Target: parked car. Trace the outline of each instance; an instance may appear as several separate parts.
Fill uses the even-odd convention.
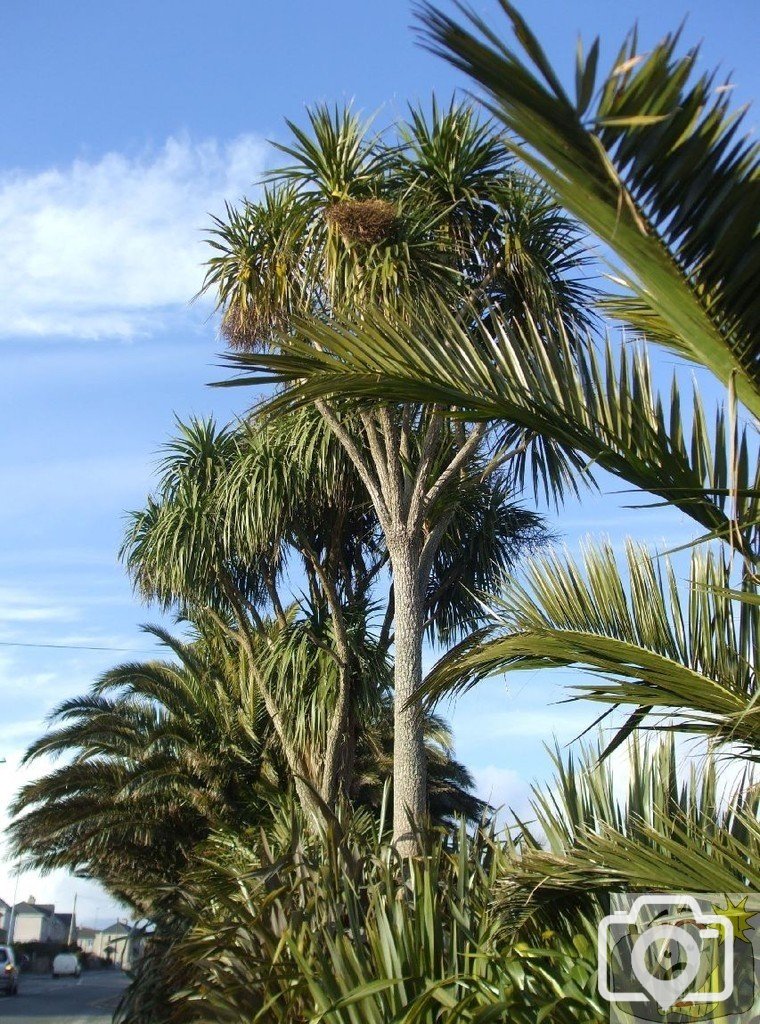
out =
[[[68,976],[79,977],[81,970],[81,966],[78,957],[72,953],[60,953],[53,959],[52,970],[52,974],[53,978]]]
[[[18,985],[19,971],[14,952],[12,947],[5,945],[0,945],[0,990],[10,995],[18,995]]]

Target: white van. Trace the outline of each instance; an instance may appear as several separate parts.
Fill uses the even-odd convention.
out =
[[[74,953],[60,953],[54,958],[52,968],[52,974],[53,978],[68,976],[79,977],[81,970],[79,959]]]

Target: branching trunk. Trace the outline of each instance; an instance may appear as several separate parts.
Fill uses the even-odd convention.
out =
[[[428,480],[444,435],[444,412],[436,412],[424,423],[424,438],[417,452],[417,466],[412,465],[414,434],[421,424],[409,405],[402,410],[400,422],[386,406],[359,413],[364,431],[364,446],[351,435],[328,402],[318,401],[317,406],[349,456],[368,491],[386,539],[393,575],[394,673],[394,845],[404,857],[418,852],[418,836],[425,826],[427,814],[427,766],[424,739],[424,718],[418,695],[422,682],[422,653],[425,617],[425,593],[434,559],[450,517],[445,513],[435,523],[429,520],[442,493],[457,480],[477,454],[487,430],[485,423],[474,426],[468,433],[462,428],[460,441],[434,481]],[[379,640],[387,642],[390,635],[391,615],[387,613]]]

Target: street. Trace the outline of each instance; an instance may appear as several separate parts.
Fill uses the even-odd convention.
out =
[[[5,1024],[109,1024],[114,1009],[128,981],[126,975],[118,969],[85,972],[78,979],[70,978],[53,979],[47,976],[25,974],[21,976],[18,997],[0,995],[0,1020]]]

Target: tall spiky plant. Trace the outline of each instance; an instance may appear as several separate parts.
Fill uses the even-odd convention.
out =
[[[396,134],[372,136],[351,111],[313,110],[307,130],[290,125],[292,140],[280,146],[292,163],[272,176],[270,194],[214,229],[213,242],[219,252],[210,263],[205,286],[216,291],[225,329],[249,315],[252,328],[248,341],[252,353],[230,356],[230,363],[243,370],[267,358],[260,350],[282,352],[309,317],[326,329],[342,316],[359,329],[379,312],[406,321],[410,304],[446,303],[453,309],[475,296],[480,307],[503,310],[522,321],[527,309],[587,320],[584,285],[576,277],[583,258],[575,230],[535,183],[511,168],[502,138],[467,106],[453,104],[445,110],[434,104],[430,117],[417,109]],[[343,418],[344,404],[334,395],[317,399],[316,407],[339,439],[368,493],[384,535],[393,578],[395,695],[394,822],[399,847],[412,853],[425,815],[426,789],[420,701],[425,596],[439,549],[461,494],[493,470],[487,459],[487,427],[452,418],[449,400],[429,412],[412,403],[361,405],[349,425]],[[277,194],[296,204],[308,222],[293,273],[285,280],[279,314],[287,330],[277,331],[269,312],[274,281],[240,272],[251,248],[263,247],[256,265],[271,268],[281,247],[274,235],[252,230],[248,241],[240,240],[239,220],[258,224]],[[543,446],[536,464],[556,491],[568,483],[572,464],[558,446]],[[515,457],[532,448],[532,437],[518,436]]]

